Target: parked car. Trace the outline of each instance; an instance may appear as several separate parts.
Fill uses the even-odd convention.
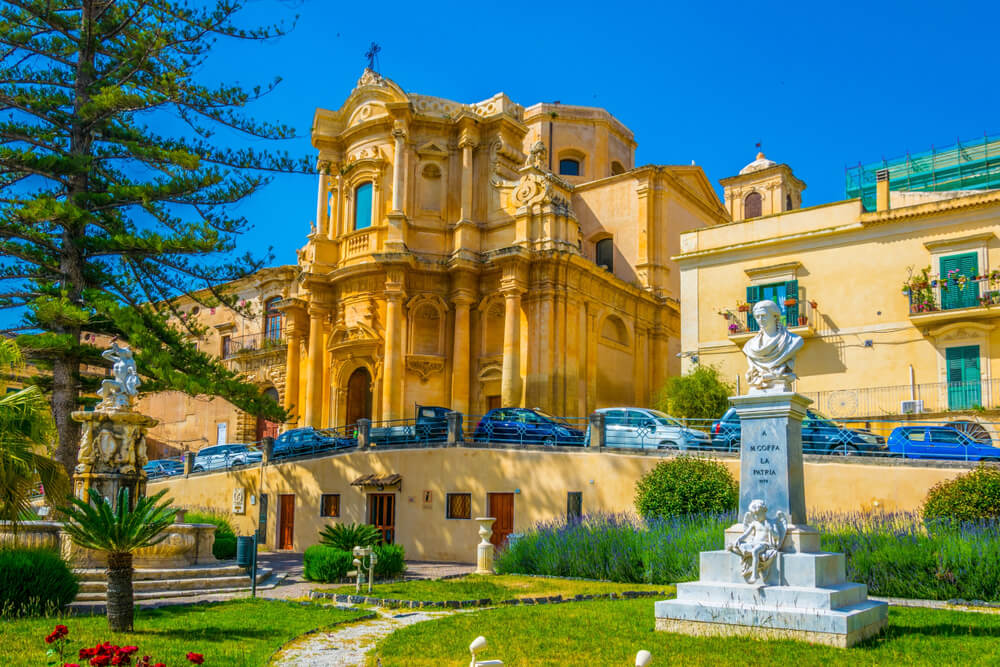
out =
[[[907,458],[924,459],[939,459],[969,461],[1000,461],[1000,448],[978,441],[956,427],[947,425],[937,426],[916,425],[896,427],[891,433],[888,440],[888,448],[893,453]]]
[[[167,476],[173,476],[183,474],[183,464],[177,460],[169,459],[163,459],[159,460],[152,460],[146,463],[143,467],[144,472],[146,472],[148,478],[153,478]]]
[[[373,444],[398,444],[416,442],[439,442],[446,441],[448,435],[447,414],[452,411],[448,408],[436,406],[418,406],[416,408],[416,419],[411,423],[407,422],[392,426],[374,427],[370,428],[370,439]]]
[[[803,452],[811,454],[856,455],[889,455],[885,437],[861,429],[852,429],[841,426],[816,411],[810,409],[802,423],[802,442]],[[713,448],[728,451],[736,451],[740,448],[741,432],[740,419],[734,408],[730,408],[721,419],[713,423],[711,434]]]
[[[226,469],[239,465],[243,465],[261,462],[263,453],[244,444],[228,444],[226,445],[218,445],[202,449],[196,454],[192,468],[192,472],[199,472]]]
[[[609,447],[654,448],[674,448],[678,449],[701,448],[709,448],[713,441],[707,433],[687,427],[679,420],[658,410],[644,408],[628,407],[626,408],[602,408],[594,412],[605,415],[605,445]],[[586,440],[589,445],[591,434],[588,426]]]
[[[547,414],[537,409],[515,408],[500,408],[489,411],[478,423],[473,437],[476,442],[502,442],[506,443],[579,446],[584,444],[584,431],[574,427],[564,420]]]
[[[352,447],[357,444],[356,439],[339,436],[327,431],[318,430],[312,427],[304,427],[289,430],[279,435],[275,440],[272,454],[273,458],[279,458],[329,450],[334,450]]]

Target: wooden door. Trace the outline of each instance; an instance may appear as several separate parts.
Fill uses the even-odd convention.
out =
[[[490,541],[495,547],[499,548],[504,546],[509,535],[513,532],[514,522],[514,493],[488,493],[487,498],[488,511],[487,515],[496,519],[493,525]]]
[[[395,494],[368,494],[368,523],[378,529],[382,536],[383,543],[393,544],[395,535],[394,516]]]
[[[501,396],[497,395],[487,396],[487,411],[501,408]]]
[[[277,548],[284,550],[290,550],[293,548],[294,532],[294,514],[295,496],[292,494],[282,494],[280,497],[280,506],[278,531],[279,537]]]
[[[349,376],[347,391],[346,419],[345,425],[350,426],[355,424],[360,418],[371,419],[372,403],[371,376],[367,368],[358,368]]]

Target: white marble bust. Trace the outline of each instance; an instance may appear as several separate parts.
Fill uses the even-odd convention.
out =
[[[774,301],[765,300],[755,303],[751,313],[759,327],[758,333],[744,345],[743,350],[748,360],[748,369],[746,376],[751,391],[763,392],[776,391],[790,391],[792,382],[797,377],[794,373],[794,358],[804,342],[801,337],[788,331],[781,321],[781,310]]]

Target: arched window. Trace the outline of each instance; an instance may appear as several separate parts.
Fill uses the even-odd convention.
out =
[[[793,206],[792,196],[790,194],[786,194],[786,203],[785,210],[792,210]]]
[[[606,318],[601,329],[601,335],[604,340],[613,342],[624,346],[628,346],[628,330],[624,323],[617,317],[612,315]]]
[[[752,192],[745,198],[744,205],[744,218],[747,219],[762,216],[762,198],[760,194],[756,192]]]
[[[626,171],[623,165],[616,161],[611,162],[611,174],[616,175],[624,173]]]
[[[580,176],[580,161],[575,159],[568,158],[564,158],[559,160],[559,171],[560,175]]]
[[[595,263],[599,266],[604,268],[609,271],[613,272],[613,259],[614,251],[613,240],[610,238],[605,238],[596,243]]]
[[[372,224],[372,212],[373,184],[370,182],[366,182],[357,186],[355,190],[354,229],[358,230],[370,227]]]
[[[280,340],[282,335],[283,314],[277,309],[277,305],[280,301],[280,297],[275,297],[266,301],[265,305],[264,322],[264,329],[265,339],[270,340]]]

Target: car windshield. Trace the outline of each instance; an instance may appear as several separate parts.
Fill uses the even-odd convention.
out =
[[[664,425],[684,428],[684,424],[675,418],[662,412],[657,410],[650,409],[645,411],[647,413],[651,415],[659,422]]]
[[[540,410],[536,409],[531,412],[533,412],[544,419],[556,423],[564,425],[569,425],[564,419],[553,416],[546,413]]]

